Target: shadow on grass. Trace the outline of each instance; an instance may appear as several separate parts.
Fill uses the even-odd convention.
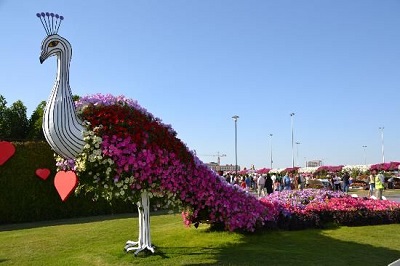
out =
[[[213,265],[294,265],[298,266],[305,265],[361,265],[387,265],[400,258],[400,251],[363,244],[335,239],[322,234],[324,230],[313,229],[308,230],[294,231],[266,231],[255,234],[249,234],[243,235],[238,243],[229,244],[222,248],[213,248],[201,247],[195,248],[177,247],[173,251],[168,248],[162,248],[162,251],[172,256],[176,253],[182,252],[182,254],[193,256],[193,261],[196,261],[196,256],[201,257],[206,253],[213,257],[216,261]],[[210,265],[209,263],[183,264],[189,266],[204,265]],[[364,231],[368,234],[368,228]]]
[[[80,224],[96,222],[114,220],[118,219],[131,218],[137,218],[139,213],[124,213],[126,214],[103,215],[93,216],[74,218],[70,218],[55,220],[26,223],[20,223],[0,225],[0,232],[5,231],[10,231],[23,229],[27,229],[43,227],[61,225]],[[165,215],[169,211],[165,210],[155,212],[151,212],[151,216]]]

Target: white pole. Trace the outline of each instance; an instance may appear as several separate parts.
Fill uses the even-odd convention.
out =
[[[292,167],[294,167],[294,137],[293,122],[293,117],[295,114],[296,113],[292,113],[290,114],[291,118],[291,137],[292,153]]]
[[[383,126],[378,128],[381,130],[381,140],[382,156],[382,163],[385,163],[384,148],[384,128]]]
[[[272,147],[272,138],[273,134],[269,134],[270,138],[270,166],[271,170],[273,166],[273,162]]]

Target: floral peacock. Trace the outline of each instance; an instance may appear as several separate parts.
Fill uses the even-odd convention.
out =
[[[145,249],[155,252],[151,242],[150,230],[149,197],[162,197],[166,203],[178,203],[182,211],[184,221],[186,225],[204,222],[221,225],[228,230],[240,230],[251,231],[274,219],[272,206],[267,206],[240,188],[229,184],[198,159],[177,136],[174,130],[140,106],[136,101],[121,96],[103,95],[99,94],[83,97],[74,103],[69,83],[69,67],[72,51],[71,46],[67,40],[58,35],[58,29],[64,17],[51,13],[37,13],[48,35],[42,42],[40,61],[43,62],[51,56],[57,56],[57,72],[55,84],[46,105],[43,120],[43,129],[47,141],[54,151],[60,156],[57,163],[60,171],[73,170],[79,178],[79,185],[77,191],[94,191],[96,195],[108,199],[121,198],[138,204],[139,216],[139,241],[127,241],[125,251],[136,250],[135,254]]]

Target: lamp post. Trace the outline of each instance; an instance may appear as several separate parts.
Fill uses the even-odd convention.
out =
[[[364,150],[364,165],[366,165],[366,150],[367,146],[365,145],[362,146]]]
[[[272,148],[272,138],[273,134],[269,134],[270,138],[270,167],[272,170],[273,163]]]
[[[385,163],[384,150],[384,128],[383,126],[378,128],[381,130],[381,141],[382,157],[382,163]]]
[[[235,125],[235,176],[237,176],[238,169],[237,168],[238,164],[237,163],[237,121],[239,117],[240,116],[235,115],[231,117],[234,119]]]
[[[294,113],[290,113],[291,121],[291,138],[292,154],[292,167],[294,167],[294,139],[293,124],[293,116],[296,114]]]
[[[299,146],[298,145],[302,143],[298,142],[295,142],[296,146],[297,150],[296,148],[297,156],[296,154],[297,158],[297,166],[300,166],[299,155]]]

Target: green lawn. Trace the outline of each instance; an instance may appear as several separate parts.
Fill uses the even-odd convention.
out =
[[[124,244],[128,239],[137,241],[138,227],[138,219],[125,215],[67,220],[53,222],[0,226],[0,265],[159,265],[208,265],[213,264],[226,265],[386,265],[400,258],[400,224],[376,226],[354,227],[331,227],[321,230],[285,231],[266,231],[243,235],[238,233],[220,232],[210,232],[207,225],[201,225],[198,229],[184,227],[180,215],[162,214],[152,214],[151,219],[153,244],[157,245],[155,255],[141,253],[136,257],[123,251]]]

